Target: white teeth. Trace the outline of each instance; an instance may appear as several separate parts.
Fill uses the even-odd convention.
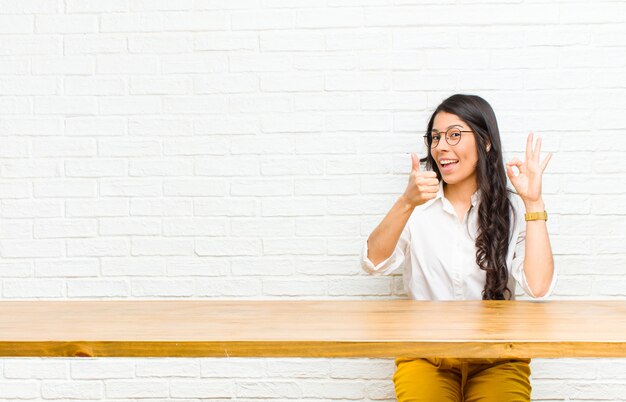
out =
[[[442,160],[440,163],[443,165],[448,165],[446,164],[455,163],[459,161],[457,160]]]

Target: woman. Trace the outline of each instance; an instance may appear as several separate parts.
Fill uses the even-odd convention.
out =
[[[540,163],[541,138],[534,147],[532,132],[527,138],[525,162],[516,158],[504,165],[500,137],[494,110],[479,96],[457,94],[446,99],[436,108],[429,121],[425,139],[428,151],[425,171],[420,170],[418,158],[412,153],[412,169],[406,189],[368,239],[362,253],[362,267],[366,272],[376,275],[390,274],[403,265],[405,289],[411,298],[419,300],[514,300],[516,282],[531,298],[547,297],[555,286],[556,277],[546,224],[547,216],[541,194],[541,177],[551,157],[551,153]],[[397,369],[393,377],[398,401],[530,401],[530,359],[427,359],[398,357],[395,361]],[[507,175],[517,192],[507,190]]]

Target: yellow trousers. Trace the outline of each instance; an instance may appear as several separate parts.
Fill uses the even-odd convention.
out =
[[[530,359],[473,359],[439,358],[416,358],[400,357],[395,359],[396,369],[393,379],[398,402],[438,401],[453,402],[530,402],[531,398],[530,371]]]

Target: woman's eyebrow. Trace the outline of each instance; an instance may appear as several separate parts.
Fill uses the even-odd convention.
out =
[[[446,131],[452,127],[459,126],[457,127],[462,127],[462,125],[460,124],[454,124],[447,127]],[[439,132],[439,130],[435,129],[430,130],[434,132]]]

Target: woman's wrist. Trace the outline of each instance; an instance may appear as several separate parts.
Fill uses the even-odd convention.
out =
[[[545,210],[545,205],[542,199],[541,198],[538,200],[532,201],[528,201],[524,200],[524,204],[525,206],[526,212],[541,212]]]
[[[414,210],[416,206],[410,203],[408,199],[405,194],[404,194],[399,197],[398,196],[397,202],[402,208],[403,212],[413,211]]]

